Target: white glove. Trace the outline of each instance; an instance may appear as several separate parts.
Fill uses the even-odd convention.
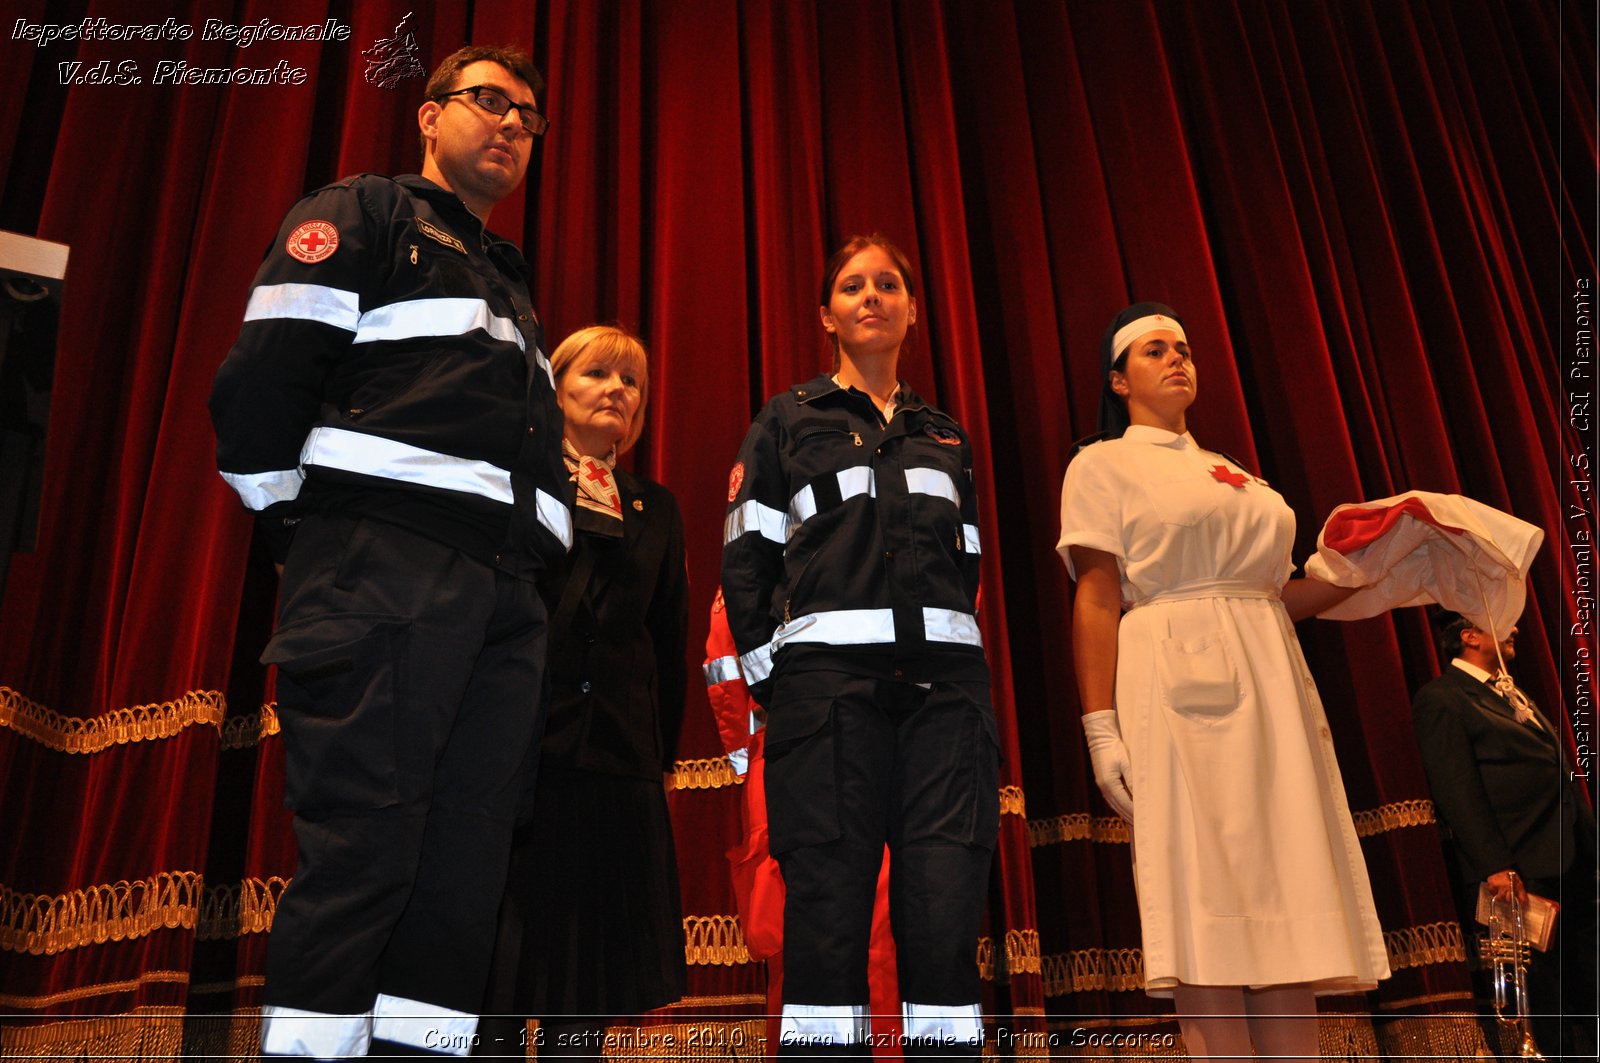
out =
[[[1130,755],[1121,735],[1115,710],[1103,710],[1082,715],[1082,721],[1091,758],[1096,783],[1108,803],[1116,813],[1129,822],[1133,822],[1133,796],[1127,780],[1131,770]]]

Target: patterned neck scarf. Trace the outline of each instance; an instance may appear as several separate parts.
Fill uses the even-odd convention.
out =
[[[569,472],[577,488],[576,502],[582,508],[622,522],[623,516],[619,491],[614,473],[616,456],[614,448],[606,457],[596,458],[580,454],[569,440],[562,438],[563,455]]]

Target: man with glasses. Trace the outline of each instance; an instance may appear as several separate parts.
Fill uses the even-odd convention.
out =
[[[276,666],[287,802],[294,811],[300,865],[277,907],[268,951],[262,1027],[262,1054],[331,1058],[365,1054],[468,1054],[483,997],[516,802],[537,760],[546,618],[533,578],[572,544],[570,482],[560,453],[561,420],[520,251],[485,228],[491,209],[523,182],[534,140],[549,125],[535,106],[543,81],[525,53],[473,46],[450,55],[431,78],[417,117],[424,150],[421,176],[360,175],[313,192],[292,208],[253,283],[238,341],[218,372],[211,401],[221,471],[252,511],[283,576],[278,627],[262,659]]]

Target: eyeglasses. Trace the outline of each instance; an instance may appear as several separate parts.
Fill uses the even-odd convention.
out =
[[[549,119],[538,112],[532,103],[515,103],[496,88],[479,85],[441,93],[434,97],[435,101],[443,101],[450,97],[471,94],[472,101],[483,110],[499,118],[513,108],[517,110],[522,129],[532,136],[542,136],[549,127]]]

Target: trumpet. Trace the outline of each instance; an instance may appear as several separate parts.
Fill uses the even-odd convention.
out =
[[[1512,889],[1503,896],[1496,895],[1490,900],[1487,930],[1481,940],[1481,954],[1484,964],[1491,969],[1494,1009],[1502,1044],[1518,1044],[1517,1054],[1525,1060],[1542,1060],[1546,1058],[1538,1049],[1531,1032],[1527,991],[1527,971],[1530,947],[1525,930],[1524,909],[1516,895],[1518,880],[1515,872],[1510,872]]]

